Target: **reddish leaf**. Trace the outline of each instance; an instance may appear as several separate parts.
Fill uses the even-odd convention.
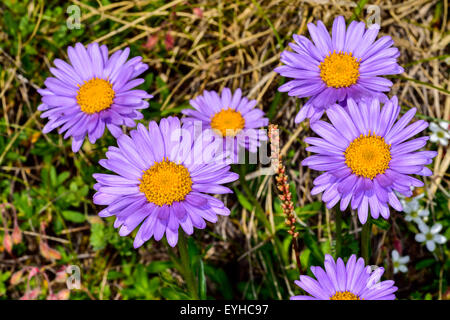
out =
[[[40,290],[39,288],[28,291],[19,299],[22,300],[35,300],[38,296],[40,292]]]
[[[22,233],[18,225],[16,224],[13,231],[12,236],[12,240],[14,244],[18,244],[22,242]]]
[[[30,267],[28,277],[30,279],[39,273],[39,268],[35,267]]]
[[[165,37],[165,41],[164,41],[166,49],[169,50],[171,50],[174,46],[174,39],[171,35],[170,32],[167,32]]]
[[[393,244],[394,248],[398,251],[401,256],[402,253],[402,244],[400,240],[396,238],[394,238]]]
[[[68,300],[70,295],[70,290],[66,289],[64,289],[60,291],[56,294],[57,300]]]
[[[40,252],[43,257],[49,260],[57,260],[61,259],[61,255],[58,251],[53,249],[48,246],[48,244],[42,241],[40,243]]]
[[[193,8],[193,13],[198,17],[201,19],[203,16],[203,10],[200,8]]]
[[[12,238],[9,233],[8,233],[5,231],[3,242],[3,246],[8,253],[11,254],[12,254],[12,244],[13,246]]]
[[[156,45],[158,41],[158,36],[156,35],[152,35],[147,38],[147,42],[141,46],[143,46],[143,47],[150,50],[153,49]]]
[[[65,267],[64,267],[56,273],[55,281],[58,283],[65,283],[67,278],[67,273],[65,271]]]
[[[18,284],[22,281],[23,270],[19,270],[12,275],[10,280],[10,284],[14,286]]]

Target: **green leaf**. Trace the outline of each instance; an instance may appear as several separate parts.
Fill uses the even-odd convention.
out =
[[[65,210],[61,212],[63,213],[62,214],[65,220],[66,220],[77,223],[81,223],[85,221],[86,219],[85,215],[81,213],[74,211],[69,210]]]
[[[435,260],[433,259],[425,259],[420,261],[415,265],[416,270],[420,270],[421,269],[426,268],[434,264],[435,262]]]
[[[191,298],[183,292],[182,292],[173,288],[163,288],[161,291],[162,295],[165,299],[172,300],[180,300],[180,299],[184,300],[188,300]]]
[[[148,267],[147,268],[147,272],[150,273],[159,273],[168,269],[173,268],[174,265],[173,262],[169,261],[155,261],[151,263],[150,263]]]
[[[51,187],[56,187],[58,185],[57,182],[57,178],[56,169],[53,165],[50,169],[50,181]]]
[[[124,277],[124,274],[120,272],[114,270],[110,270],[108,273],[107,278],[109,280],[116,280],[121,278]]]
[[[304,231],[304,239],[306,246],[310,249],[312,254],[317,261],[319,262],[323,262],[324,260],[324,256],[314,236],[310,234],[309,230]]]
[[[159,277],[155,276],[156,277],[151,278],[149,282],[149,292],[153,297],[157,291],[161,286],[161,279],[160,281]]]
[[[206,280],[205,275],[204,264],[202,260],[200,258],[198,265],[198,277],[199,299],[204,300],[206,299]]]
[[[312,203],[311,203],[299,208],[298,213],[299,215],[314,214],[318,212],[321,208],[322,206],[322,202],[317,201]]]
[[[250,202],[238,189],[234,188],[236,194],[239,202],[245,209],[251,212],[254,208],[254,207]]]
[[[3,30],[11,36],[16,37],[18,29],[18,24],[16,20],[14,18],[11,12],[7,11],[6,10],[3,14],[3,20],[4,24],[8,27]]]
[[[305,248],[300,254],[300,260],[302,268],[309,267],[309,259],[311,252],[308,248]]]
[[[60,185],[70,176],[70,172],[66,171],[58,175],[57,182],[58,185]]]
[[[278,109],[281,104],[281,101],[282,95],[280,92],[276,91],[274,98],[269,108],[269,110],[267,113],[268,118],[271,119],[275,116]],[[278,82],[279,87],[280,86],[285,83],[285,78],[283,77],[282,76]]]
[[[156,81],[157,86],[160,91],[160,95],[162,99],[163,100],[164,100],[168,97],[170,92],[167,85],[164,81],[160,76],[157,76]]]
[[[216,283],[218,286],[218,290],[220,291],[224,298],[228,300],[233,299],[233,294],[232,287],[228,278],[226,274],[223,269],[207,265],[205,267],[205,272],[208,277],[211,281]]]
[[[180,106],[169,109],[166,109],[162,111],[161,112],[161,117],[165,117],[171,114],[179,114],[182,110],[187,109],[194,109],[188,105],[182,105]]]
[[[107,244],[107,240],[105,236],[105,228],[103,224],[99,223],[93,223],[91,226],[90,244],[91,244],[94,250],[99,250],[103,249],[106,245]]]
[[[382,229],[387,231],[388,230],[389,230],[391,226],[389,222],[383,219],[376,219],[370,218],[370,220],[373,224]]]

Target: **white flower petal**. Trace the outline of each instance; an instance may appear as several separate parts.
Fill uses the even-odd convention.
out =
[[[400,257],[399,261],[401,265],[402,263],[403,265],[408,263],[410,261],[410,257],[408,256],[403,256],[405,257]]]
[[[409,270],[408,269],[405,265],[400,265],[399,268],[400,271],[404,273],[405,273]]]
[[[448,139],[444,138],[440,138],[439,141],[439,143],[443,146],[447,146],[448,144]]]
[[[430,134],[430,141],[432,142],[436,142],[440,139],[439,138],[436,134],[432,134],[431,136]]]
[[[442,225],[439,223],[435,223],[437,224],[434,224],[430,230],[430,231],[432,234],[436,234],[440,232],[442,229]]]
[[[426,239],[425,235],[420,233],[421,234],[416,234],[415,236],[415,240],[418,242],[424,242]]]
[[[435,131],[441,130],[437,124],[433,122],[431,122],[429,128],[432,132],[437,132]]]
[[[391,254],[392,255],[392,259],[393,261],[397,261],[399,258],[400,257],[398,251],[394,249]]]
[[[420,207],[419,201],[415,198],[413,198],[409,203],[409,207],[411,210],[411,212],[416,211],[418,211]]]
[[[428,216],[429,216],[429,210],[425,209],[421,209],[423,210],[418,211],[418,215],[423,217]]]
[[[441,128],[447,131],[449,130],[449,123],[445,121],[440,121],[439,124]]]
[[[420,229],[421,233],[426,234],[429,232],[429,228],[425,223],[421,222],[422,223],[418,223],[419,231]]]
[[[434,241],[430,240],[426,242],[426,246],[429,251],[432,252],[434,251],[436,246]]]
[[[423,224],[424,222],[420,217],[417,217],[412,219],[417,225]]]
[[[439,234],[435,234],[433,238],[433,242],[434,241],[439,244],[443,244],[446,243],[447,240],[445,236]]]
[[[421,193],[421,194],[415,197],[415,199],[419,200],[420,199],[424,197],[425,195],[425,193]],[[413,189],[412,190],[413,192]]]

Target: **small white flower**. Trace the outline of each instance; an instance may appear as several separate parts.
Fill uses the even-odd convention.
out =
[[[431,252],[435,250],[436,244],[444,244],[447,240],[445,236],[439,234],[443,226],[439,223],[434,224],[431,228],[431,229],[424,223],[422,222],[418,224],[421,233],[416,234],[415,236],[415,240],[422,243],[422,242],[426,242],[426,246],[429,251]]]
[[[418,224],[422,223],[422,218],[425,222],[426,221],[428,216],[429,216],[429,210],[421,208],[418,200],[423,197],[423,194],[419,196],[414,198],[409,201],[403,200],[402,198],[401,202],[403,207],[403,211],[406,213],[405,220],[409,222],[413,221]]]
[[[410,258],[409,256],[400,256],[400,255],[397,250],[393,250],[391,254],[392,258],[393,265],[394,269],[394,274],[395,274],[399,271],[404,273],[408,271],[408,269],[406,265],[409,262]]]
[[[446,122],[442,121],[438,123],[440,124],[432,123],[430,125],[430,130],[433,132],[430,137],[430,141],[435,143],[437,142],[441,144],[443,146],[447,146],[448,144],[448,140],[450,139],[449,124]]]

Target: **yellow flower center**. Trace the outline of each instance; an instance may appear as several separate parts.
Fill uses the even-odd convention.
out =
[[[236,111],[232,109],[223,109],[214,115],[211,121],[211,126],[215,131],[219,133],[223,136],[235,136],[244,128],[245,124],[245,120],[241,114],[241,113]]]
[[[336,53],[335,50],[332,54],[331,51],[329,54],[319,66],[321,71],[320,76],[327,86],[337,88],[348,87],[356,83],[360,75],[359,70],[359,66],[360,64],[357,59],[352,56],[352,53],[342,52]]]
[[[139,190],[144,193],[148,201],[159,206],[170,205],[174,202],[184,200],[186,195],[192,190],[192,181],[188,169],[181,164],[177,164],[165,159],[163,161],[154,163],[149,169],[145,171],[140,181]]]
[[[383,138],[370,133],[370,129],[368,135],[362,135],[351,142],[344,153],[345,157],[345,162],[354,174],[372,179],[378,174],[383,174],[389,167],[389,163],[391,159],[390,148],[391,146],[386,143]]]
[[[107,80],[96,78],[92,78],[79,87],[78,93],[76,98],[79,105],[82,111],[88,114],[92,114],[106,109],[110,107],[113,102],[115,96],[115,92],[112,88],[112,84]]]
[[[331,295],[330,300],[361,300],[358,296],[348,291],[343,291],[345,292],[336,292],[332,297]]]

